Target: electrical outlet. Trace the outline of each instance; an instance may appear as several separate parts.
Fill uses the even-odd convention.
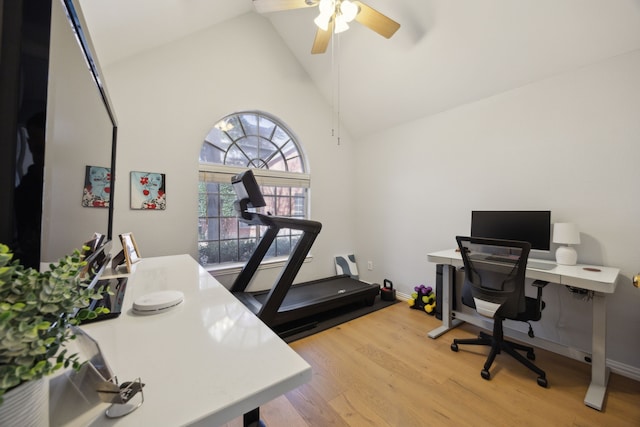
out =
[[[369,269],[370,271],[373,270],[374,266],[373,268],[373,263],[372,261],[368,261],[367,264],[368,271]]]

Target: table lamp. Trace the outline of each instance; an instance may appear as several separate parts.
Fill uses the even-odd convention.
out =
[[[580,234],[575,224],[571,223],[554,223],[553,240],[554,243],[564,244],[568,246],[559,246],[556,251],[556,263],[563,265],[575,265],[577,261],[577,253],[575,249],[569,245],[580,243]]]

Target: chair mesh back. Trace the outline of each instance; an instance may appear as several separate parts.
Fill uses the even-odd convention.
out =
[[[464,291],[469,290],[474,298],[501,305],[494,317],[513,318],[526,310],[526,302],[524,289],[526,266],[531,244],[525,242],[495,239],[464,237],[456,237],[463,260],[465,271]],[[465,304],[470,305],[466,300]]]

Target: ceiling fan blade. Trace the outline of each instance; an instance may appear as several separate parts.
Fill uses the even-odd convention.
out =
[[[356,15],[355,20],[386,38],[392,37],[396,31],[400,28],[400,24],[367,5],[359,1],[353,1],[359,8],[359,13]]]
[[[258,13],[265,13],[289,10],[317,6],[318,2],[317,0],[253,0],[253,4],[255,9]]]
[[[334,27],[334,23],[332,19],[328,27],[327,31],[322,30],[321,28],[317,28],[316,34],[312,48],[311,53],[316,54],[325,53],[332,35]]]

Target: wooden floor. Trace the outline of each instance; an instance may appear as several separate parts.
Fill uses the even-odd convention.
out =
[[[600,412],[584,405],[583,401],[590,379],[590,365],[540,349],[536,349],[536,364],[546,371],[549,385],[546,389],[536,385],[536,375],[506,355],[498,355],[491,372],[490,382],[481,378],[480,373],[488,349],[483,347],[472,348],[461,346],[458,354],[449,350],[453,337],[474,337],[479,329],[470,325],[464,325],[435,340],[427,338],[427,332],[440,324],[436,318],[400,303],[290,344],[313,367],[313,377],[310,382],[261,407],[261,418],[270,427],[381,426],[610,426],[640,426],[640,383],[616,374],[611,374],[604,410]],[[225,425],[229,427],[242,426],[242,419],[238,418]]]

